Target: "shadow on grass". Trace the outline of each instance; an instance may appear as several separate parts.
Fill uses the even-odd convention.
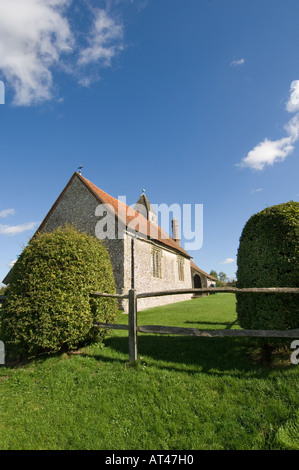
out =
[[[289,340],[283,340],[259,338],[237,338],[233,337],[213,338],[145,334],[139,333],[138,338],[138,360],[136,364],[137,369],[140,363],[163,370],[180,371],[190,374],[201,373],[217,376],[228,375],[252,378],[253,377],[264,378],[275,368],[286,370],[291,368],[290,358],[291,352]],[[16,369],[28,366],[32,361],[36,364],[51,358],[77,355],[91,358],[102,363],[117,363],[129,367],[134,367],[134,364],[129,362],[129,344],[127,336],[118,336],[114,334],[104,340],[104,349],[97,348],[91,353],[85,347],[76,351],[62,352],[54,354],[43,354],[31,359],[16,360],[8,361],[3,368]],[[273,351],[284,348],[284,358],[278,365],[273,362]]]
[[[142,361],[153,366],[174,371],[183,371],[189,373],[203,372],[215,375],[221,375],[224,373],[233,373],[233,375],[242,375],[249,372],[250,377],[264,377],[268,375],[273,368],[271,357],[264,357],[263,352],[264,346],[268,344],[263,338],[207,338],[154,335],[146,335],[138,334],[138,358],[142,358]],[[111,337],[105,340],[106,346],[123,355],[128,355],[128,337]],[[104,354],[95,356],[99,360],[103,362],[111,361],[128,362],[129,358],[126,360],[118,358],[110,358]],[[285,369],[292,366],[288,364],[283,367]],[[258,350],[261,354],[256,354]]]

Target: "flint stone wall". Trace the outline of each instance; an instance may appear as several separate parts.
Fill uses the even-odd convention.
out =
[[[125,227],[119,226],[115,221],[114,215],[107,211],[106,220],[111,226],[115,225],[115,238],[102,240],[110,255],[116,286],[116,293],[121,294],[127,294],[132,285],[132,255],[134,259],[134,287],[138,293],[171,289],[180,289],[192,287],[190,260],[184,257],[184,281],[179,281],[178,264],[178,255],[166,249],[154,242],[139,238],[134,238],[134,257],[132,250],[132,236],[125,231]],[[96,236],[96,228],[100,218],[96,216],[96,209],[99,205],[99,201],[78,178],[74,178],[52,209],[42,229],[46,233],[66,224],[72,224],[79,230]],[[147,308],[191,299],[192,294],[157,297],[138,300],[138,311]],[[154,246],[161,248],[161,278],[154,278],[153,271],[152,250]],[[127,311],[128,307],[127,301],[120,301],[119,309]]]
[[[184,281],[179,281],[178,260],[178,255],[170,250],[165,249],[155,242],[140,238],[134,238],[134,287],[137,294],[147,292],[191,288],[192,286],[190,263],[190,259],[184,258]],[[192,294],[165,296],[142,299],[137,301],[138,310],[143,310],[148,308],[192,299]],[[131,285],[132,265],[132,237],[128,234],[125,239],[125,282],[124,291],[127,292]],[[154,247],[161,249],[161,278],[153,277],[153,268],[152,251]]]

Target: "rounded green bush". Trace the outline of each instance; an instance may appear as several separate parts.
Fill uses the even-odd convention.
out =
[[[22,356],[33,356],[40,353],[49,352],[55,352],[72,349],[92,341],[99,341],[104,336],[104,330],[92,327],[95,321],[110,322],[116,321],[117,305],[115,299],[107,298],[90,298],[90,292],[97,291],[115,294],[115,283],[110,259],[108,253],[99,240],[87,234],[78,232],[72,227],[64,227],[49,233],[41,233],[32,239],[22,252],[13,269],[12,278],[6,293],[7,297],[3,304],[1,334],[7,348]]]
[[[242,232],[237,259],[238,268],[237,273],[237,288],[262,287],[299,287],[299,202],[290,201],[290,202],[270,207],[252,216],[247,222]],[[297,294],[237,294],[237,313],[240,326],[244,328],[255,329],[279,329],[283,330],[299,328],[299,299]]]

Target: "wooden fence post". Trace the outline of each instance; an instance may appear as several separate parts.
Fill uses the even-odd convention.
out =
[[[130,289],[132,290],[129,290],[129,360],[132,361],[137,361],[137,303],[136,292],[134,289]]]

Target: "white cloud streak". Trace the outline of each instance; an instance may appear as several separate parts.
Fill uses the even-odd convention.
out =
[[[245,61],[245,60],[246,59],[242,58],[238,60],[233,60],[230,64],[231,66],[236,67],[243,65],[244,65]]]
[[[4,225],[0,224],[0,234],[5,235],[12,235],[10,236],[16,235],[22,233],[26,231],[32,230],[39,224],[35,222],[29,222],[31,223],[17,225],[15,226]]]
[[[1,211],[0,212],[0,218],[5,218],[10,215],[14,215],[15,214],[15,210],[13,209],[6,209]]]
[[[286,106],[287,111],[292,113],[294,112],[298,112],[299,110],[299,80],[296,80],[291,83],[290,92],[290,96]]]
[[[88,27],[88,32],[75,30],[74,22],[71,23],[68,13],[73,0],[0,0],[0,70],[6,82],[7,88],[13,90],[14,95],[13,104],[20,106],[27,106],[39,104],[52,99],[55,91],[55,85],[53,74],[57,70],[74,75],[75,78],[86,74],[85,68],[90,64],[96,62],[102,67],[110,66],[112,58],[123,49],[123,26],[115,21],[108,10],[97,8],[92,10],[92,19]],[[86,42],[83,46],[83,40],[86,36]]]
[[[233,258],[226,258],[225,260],[220,262],[219,264],[230,264],[235,263],[235,259]]]
[[[80,65],[86,65],[91,63],[100,61],[105,66],[111,66],[111,60],[119,51],[123,49],[122,43],[119,41],[123,39],[123,26],[110,17],[106,10],[99,9],[94,10],[94,22],[88,38],[89,46],[86,48],[80,51],[78,63]]]
[[[263,188],[258,188],[251,191],[252,195],[253,193],[257,193],[263,191]]]

